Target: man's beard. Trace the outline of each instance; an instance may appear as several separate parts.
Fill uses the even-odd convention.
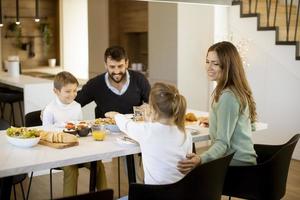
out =
[[[120,83],[123,79],[124,81],[125,76],[126,78],[126,73],[121,73],[123,72],[117,74],[115,73],[108,73],[110,78],[116,83]],[[114,75],[121,75],[121,78],[118,80],[117,81],[114,77]]]

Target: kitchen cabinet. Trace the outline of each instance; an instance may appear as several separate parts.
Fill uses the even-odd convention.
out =
[[[148,2],[137,1],[123,0],[110,0],[109,3],[109,39],[110,45],[121,45],[126,49],[131,63],[142,63],[143,67],[143,71],[147,71],[148,61]]]

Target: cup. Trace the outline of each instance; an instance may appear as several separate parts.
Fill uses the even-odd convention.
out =
[[[145,119],[145,110],[143,106],[133,106],[133,113],[134,111],[133,120],[136,121],[144,121]]]
[[[56,67],[56,59],[54,58],[50,58],[52,59],[48,59],[48,63],[49,67],[53,67],[52,68]]]
[[[141,63],[137,63],[136,66],[136,70],[139,71],[143,71],[143,64]]]
[[[104,140],[107,133],[109,133],[108,129],[107,131],[104,125],[94,125],[91,127],[92,133],[93,138],[97,141],[102,141]]]
[[[15,60],[16,61],[5,61],[5,68],[6,68],[9,75],[10,76],[14,77],[18,77],[20,74],[20,65],[19,61]]]
[[[132,63],[131,66],[132,71],[133,70],[137,70],[137,63]]]

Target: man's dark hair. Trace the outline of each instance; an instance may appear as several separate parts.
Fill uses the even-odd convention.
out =
[[[126,52],[124,48],[120,46],[112,46],[108,48],[107,48],[105,52],[104,57],[105,62],[107,62],[107,58],[109,58],[116,61],[122,61],[120,60],[125,59],[126,62],[128,59],[127,53]]]

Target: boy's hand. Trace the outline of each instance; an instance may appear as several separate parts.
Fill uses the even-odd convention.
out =
[[[115,115],[120,113],[116,112],[117,111],[110,111],[105,113],[105,117],[109,118],[114,119]]]

